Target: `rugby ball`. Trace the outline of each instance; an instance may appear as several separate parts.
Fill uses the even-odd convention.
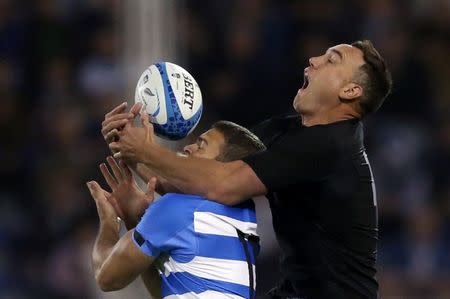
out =
[[[192,132],[198,123],[201,117],[203,108],[202,99],[202,95],[198,84],[191,74],[181,67],[175,64],[168,62],[160,62],[150,66],[143,72],[138,81],[135,92],[135,102],[139,102],[143,103],[143,109],[149,116],[151,122],[153,123],[155,132],[160,137],[171,140],[178,140],[183,138]]]

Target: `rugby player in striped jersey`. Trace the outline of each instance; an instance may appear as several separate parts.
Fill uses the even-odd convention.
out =
[[[135,184],[128,166],[109,157],[108,161],[114,176],[103,163],[100,168],[113,193],[106,192],[95,182],[88,182],[89,189],[96,203],[100,220],[100,228],[93,251],[93,264],[97,282],[105,292],[124,288],[140,274],[153,297],[177,298],[255,298],[255,262],[259,247],[256,229],[256,217],[253,201],[249,200],[235,206],[228,206],[208,200],[199,196],[170,193],[153,202],[153,193],[156,183],[156,179],[151,179],[146,194],[139,190]],[[221,121],[214,124],[211,129],[200,136],[195,144],[184,147],[184,155],[217,160],[223,162],[237,160],[265,149],[261,141],[247,129],[230,122]],[[123,237],[119,237],[118,215],[122,218],[129,230]],[[160,280],[152,274],[152,268],[157,268],[160,274]]]

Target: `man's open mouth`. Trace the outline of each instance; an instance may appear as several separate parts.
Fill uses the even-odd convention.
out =
[[[303,85],[301,89],[303,90],[307,88],[309,84],[309,80],[308,75],[305,71],[304,73],[304,80]]]

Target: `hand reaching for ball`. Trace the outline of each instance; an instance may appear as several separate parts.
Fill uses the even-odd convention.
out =
[[[102,128],[101,132],[105,140],[108,144],[114,141],[117,136],[117,133],[124,128],[126,124],[133,121],[133,120],[138,114],[142,107],[142,103],[135,103],[131,108],[129,112],[124,112],[127,107],[127,102],[123,102],[105,115],[105,119],[102,123]]]
[[[137,127],[130,121],[124,126],[122,130],[111,133],[115,141],[109,143],[109,148],[115,153],[114,158],[119,158],[128,163],[134,163],[143,162],[145,156],[145,152],[148,151],[155,141],[153,126],[149,121],[149,115],[145,112],[141,112],[140,116],[142,127]]]

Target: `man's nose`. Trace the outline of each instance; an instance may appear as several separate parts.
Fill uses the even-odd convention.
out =
[[[309,58],[309,63],[312,68],[315,69],[318,67],[319,63],[318,57],[313,57]]]

